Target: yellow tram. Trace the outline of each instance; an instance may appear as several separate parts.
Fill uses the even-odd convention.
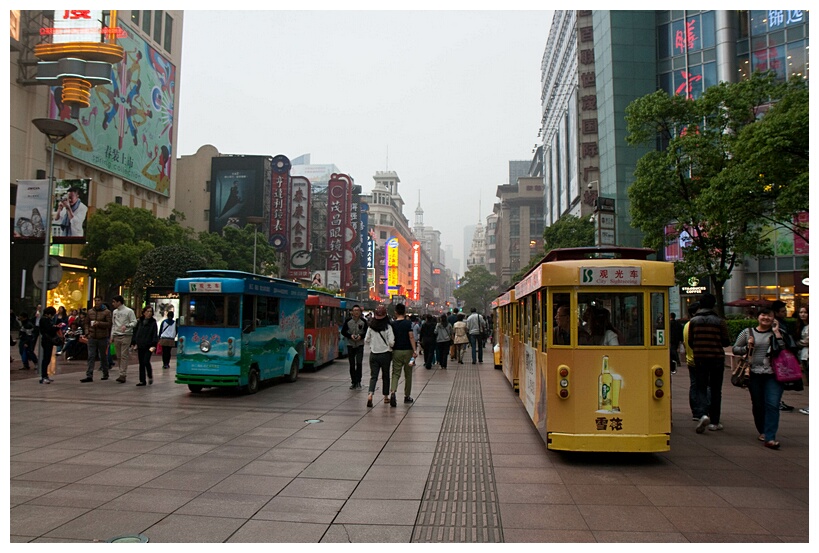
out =
[[[503,372],[518,392],[529,415],[551,450],[637,452],[656,452],[670,450],[671,406],[668,306],[668,289],[675,284],[673,263],[646,260],[653,250],[640,248],[592,247],[553,250],[517,284],[496,300],[496,329]]]

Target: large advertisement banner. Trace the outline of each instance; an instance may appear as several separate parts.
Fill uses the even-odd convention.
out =
[[[81,161],[166,196],[170,194],[171,165],[174,157],[172,145],[176,115],[174,101],[176,70],[173,65],[127,26],[120,25],[128,35],[117,42],[124,48],[124,59],[112,68],[112,84],[95,86],[92,90],[89,108],[82,109],[80,119],[71,121],[80,128],[57,144],[58,150]],[[70,109],[62,103],[60,89],[51,89],[49,117],[68,120]]]
[[[84,243],[87,213],[87,206],[90,183],[90,179],[69,179],[56,181],[53,198],[48,198],[48,180],[17,180],[16,216],[13,233],[14,240],[25,240],[42,241],[45,236],[45,224],[52,224],[52,243]]]
[[[257,177],[257,171],[246,169],[226,170],[216,171],[212,186],[212,192],[217,210],[214,217],[211,232],[219,232],[227,226],[238,228],[243,228],[246,223],[247,215],[254,215],[248,212],[253,206],[253,190]]]

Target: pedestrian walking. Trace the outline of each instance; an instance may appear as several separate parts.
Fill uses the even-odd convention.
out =
[[[48,372],[48,367],[52,359],[58,338],[57,329],[53,322],[57,312],[53,306],[49,306],[44,309],[40,318],[39,331],[42,350],[40,361],[40,384],[49,384],[53,382],[49,377]]]
[[[23,312],[19,318],[18,347],[21,359],[23,365],[20,370],[31,370],[29,363],[33,363],[35,370],[38,366],[38,361],[34,347],[38,337],[39,331],[28,317],[27,313]]]
[[[112,300],[113,311],[112,312],[112,332],[111,339],[115,349],[116,353],[119,375],[116,381],[119,383],[125,383],[127,378],[127,371],[129,356],[129,352],[134,329],[136,327],[137,321],[134,311],[125,305],[123,296],[117,295]]]
[[[692,419],[697,422],[700,418],[697,414],[698,410],[696,406],[697,402],[696,389],[696,375],[694,367],[694,353],[690,346],[690,342],[688,336],[690,321],[699,309],[699,302],[692,302],[688,308],[688,320],[683,327],[683,343],[685,351],[687,367],[689,374],[689,404],[692,414]],[[710,386],[706,393],[706,409],[710,402]]]
[[[482,363],[483,359],[483,342],[482,337],[486,331],[486,322],[482,315],[477,313],[477,309],[473,307],[469,316],[466,320],[467,328],[468,326],[469,343],[472,350],[472,364]]]
[[[438,322],[435,327],[437,352],[438,362],[442,369],[446,369],[449,353],[453,346],[453,337],[454,331],[445,314],[441,314]]]
[[[166,314],[166,317],[160,325],[159,334],[159,344],[162,349],[162,366],[163,370],[168,370],[173,348],[176,347],[177,325],[174,316],[174,312],[169,310]]]
[[[697,415],[699,422],[696,428],[696,433],[703,433],[706,427],[710,430],[722,430],[723,426],[720,421],[721,413],[721,402],[725,355],[724,348],[730,345],[726,321],[714,311],[717,299],[711,294],[704,294],[699,302],[700,308],[689,324],[689,341],[694,354]],[[709,385],[711,392],[710,405],[707,400]]]
[[[420,338],[424,359],[424,365],[427,370],[431,370],[436,358],[436,324],[435,317],[428,313],[424,318],[424,322],[421,326],[420,333]]]
[[[457,322],[457,318],[460,310],[456,307],[452,309],[452,310],[449,316],[447,317],[447,321],[450,326],[454,326],[454,323]],[[449,355],[451,360],[456,360],[456,349],[454,345],[454,342],[450,341],[450,348]]]
[[[395,337],[387,316],[386,307],[378,306],[375,311],[366,333],[364,341],[370,348],[369,362],[371,371],[371,375],[368,390],[367,407],[373,407],[373,396],[380,372],[382,380],[382,390],[385,404],[390,402],[390,366],[392,358],[392,349],[395,342]]]
[[[392,370],[390,392],[390,405],[394,407],[397,405],[396,393],[402,372],[404,373],[404,403],[411,403],[415,400],[411,397],[412,375],[417,345],[411,321],[406,316],[406,307],[404,303],[399,303],[395,305],[396,318],[391,324],[394,336],[394,342],[392,356]]]
[[[93,307],[85,313],[85,329],[87,340],[88,357],[86,375],[80,382],[87,383],[93,382],[93,375],[97,356],[99,356],[101,369],[103,374],[101,380],[107,380],[109,376],[109,338],[112,328],[112,313],[104,306],[101,296],[95,296],[93,300]]]
[[[790,328],[786,320],[787,316],[787,304],[780,300],[776,300],[770,305],[773,310],[773,313],[778,322],[780,327],[784,330],[791,336],[796,336],[795,330]],[[794,411],[794,407],[788,404],[787,405],[783,398],[780,402],[779,409],[782,411]]]
[[[779,351],[792,348],[793,341],[775,317],[773,309],[763,306],[758,313],[758,327],[743,330],[739,335],[733,347],[734,355],[743,356],[748,353],[749,347],[753,349],[748,387],[751,396],[753,417],[759,439],[768,448],[779,449],[780,444],[776,439],[780,414],[780,401],[784,390],[783,386],[776,378],[771,364],[775,341]]]
[[[464,314],[460,313],[453,327],[453,342],[456,349],[456,359],[458,364],[463,364],[463,354],[470,342],[467,324],[464,320]]]
[[[153,315],[153,308],[149,306],[144,308],[132,335],[131,347],[136,350],[139,364],[139,381],[135,386],[146,386],[146,375],[147,377],[147,384],[153,384],[153,375],[151,361],[151,357],[155,351],[158,341],[157,323]]]
[[[683,338],[683,324],[676,318],[676,314],[672,312],[670,315],[669,329],[670,335],[670,347],[671,345],[670,358],[671,374],[676,374],[677,369],[680,364],[679,348]]]
[[[804,306],[799,309],[796,334],[794,337],[797,339],[797,346],[800,348],[798,357],[800,361],[805,381],[805,385],[809,385],[809,326],[808,322],[809,318],[808,310],[808,306]],[[810,410],[806,407],[798,409],[801,414],[808,415]]]
[[[362,388],[361,384],[363,368],[364,339],[366,335],[368,327],[367,321],[362,316],[362,308],[358,305],[354,305],[351,311],[351,316],[346,319],[342,325],[341,334],[347,339],[347,346],[351,384],[350,389]]]

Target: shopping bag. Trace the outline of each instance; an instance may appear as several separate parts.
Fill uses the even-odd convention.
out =
[[[782,383],[800,381],[802,376],[801,366],[793,353],[783,348],[771,361],[772,366],[778,382]]]
[[[47,369],[47,373],[50,377],[56,374],[57,362],[56,345],[52,349],[52,354],[50,362]]]
[[[161,355],[162,353],[162,345],[160,342],[156,347],[155,352],[157,355]]]

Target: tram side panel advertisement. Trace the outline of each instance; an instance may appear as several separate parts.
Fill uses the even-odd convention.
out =
[[[236,158],[228,157],[216,157],[212,159],[211,187],[210,232],[221,232],[227,227],[242,229],[247,223],[247,217],[263,217],[264,179],[264,156]]]

